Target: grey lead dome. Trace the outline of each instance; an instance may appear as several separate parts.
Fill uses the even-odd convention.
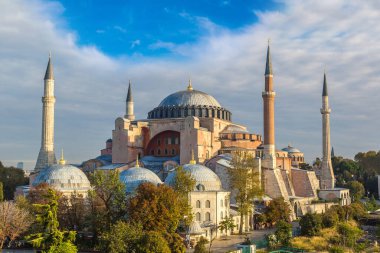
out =
[[[91,186],[89,181],[86,175],[78,168],[74,166],[66,164],[56,164],[48,167],[49,168],[44,169],[39,172],[32,184],[34,187],[42,183],[46,183],[56,189],[60,191],[85,190],[87,189],[89,190]]]
[[[185,118],[189,116],[204,118],[216,118],[224,120],[231,121],[231,113],[227,109],[223,108],[217,100],[212,96],[208,94],[201,91],[194,90],[190,84],[187,90],[178,91],[172,94],[163,99],[159,105],[148,113],[148,119],[176,118]]]
[[[164,99],[162,101],[159,105],[159,107],[170,106],[180,106],[184,107],[189,106],[202,106],[221,107],[220,103],[212,96],[206,93],[200,91],[194,90],[182,90],[184,91],[179,91],[168,96]]]
[[[198,164],[184,164],[183,167],[184,171],[188,172],[191,176],[196,182],[194,191],[217,191],[222,190],[221,182],[220,179],[217,174],[216,174],[210,169],[205,166]],[[172,186],[174,185],[176,175],[176,171],[174,171],[169,174],[165,180],[165,184]]]
[[[156,185],[162,184],[162,182],[158,176],[153,172],[145,168],[139,167],[134,167],[123,171],[120,174],[120,180],[125,184],[127,193],[133,193],[137,188],[140,184],[148,182],[153,184]]]

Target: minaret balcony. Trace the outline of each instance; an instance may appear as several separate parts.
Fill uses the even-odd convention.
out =
[[[321,108],[320,110],[321,114],[330,114],[331,113],[331,109],[329,108]]]
[[[263,97],[272,97],[276,96],[276,92],[272,91],[263,91],[262,94]]]

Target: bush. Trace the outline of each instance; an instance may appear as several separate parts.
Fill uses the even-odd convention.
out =
[[[329,253],[344,253],[345,251],[345,249],[343,247],[339,246],[332,246],[331,248],[330,246]]]
[[[305,215],[301,218],[299,223],[301,227],[301,234],[307,236],[313,236],[318,235],[322,227],[322,222],[321,215],[317,214],[306,213],[308,214]]]
[[[277,228],[277,229],[275,233],[277,240],[278,244],[282,246],[288,246],[290,245],[290,241],[292,237],[292,226],[291,224],[284,221],[279,221],[276,226]]]
[[[197,243],[194,249],[194,253],[207,253],[206,245],[209,241],[205,238],[204,239],[203,235]]]

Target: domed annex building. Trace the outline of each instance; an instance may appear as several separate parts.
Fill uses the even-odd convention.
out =
[[[41,170],[36,176],[32,182],[31,186],[34,187],[38,186],[39,184],[46,183],[51,187],[67,196],[71,196],[73,194],[77,194],[86,197],[91,187],[90,183],[87,177],[82,170],[72,165],[66,164],[66,162],[63,158],[63,154],[58,164],[54,164]]]
[[[188,173],[196,182],[193,190],[189,194],[189,200],[194,217],[194,221],[192,225],[189,229],[190,239],[198,240],[201,235],[209,239],[218,238],[222,235],[225,235],[225,231],[221,232],[217,227],[221,221],[222,221],[226,218],[230,217],[230,192],[222,188],[222,184],[217,174],[215,174],[212,170],[201,164],[197,164],[193,158],[188,164],[183,165],[183,170]],[[172,186],[175,184],[176,172],[175,170],[165,178],[165,184]],[[241,223],[237,223],[237,230]],[[200,226],[202,233],[200,233],[199,226]],[[248,224],[245,228],[248,229]]]

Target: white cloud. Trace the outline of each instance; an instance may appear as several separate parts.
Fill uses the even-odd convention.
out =
[[[104,54],[93,45],[77,46],[75,32],[63,29],[65,21],[60,15],[64,8],[59,4],[36,1],[0,1],[0,103],[0,161],[34,160],[37,156],[40,144],[42,80],[46,65],[48,52],[52,49],[56,79],[56,146],[58,151],[63,146],[68,161],[79,162],[97,155],[105,140],[110,137],[115,118],[123,114],[128,79],[132,79],[135,101],[135,108],[138,118],[145,118],[148,111],[155,107],[166,95],[186,87],[187,80],[190,75],[195,88],[212,94],[233,113],[234,121],[247,125],[253,133],[262,133],[262,103],[261,92],[263,88],[266,40],[271,37],[276,93],[276,140],[279,148],[290,143],[304,151],[307,159],[311,160],[321,152],[321,120],[320,109],[323,70],[326,66],[331,106],[332,142],[337,155],[353,156],[356,152],[379,148],[380,103],[377,97],[380,92],[378,68],[380,64],[380,26],[380,3],[376,1],[299,1],[293,0],[283,1],[283,9],[269,12],[256,12],[259,22],[233,32],[212,23],[208,18],[197,17],[208,28],[208,33],[195,44],[178,44],[160,41],[150,48],[165,48],[182,58],[148,58],[144,56],[112,58]],[[189,18],[188,13],[181,13],[185,18]]]

